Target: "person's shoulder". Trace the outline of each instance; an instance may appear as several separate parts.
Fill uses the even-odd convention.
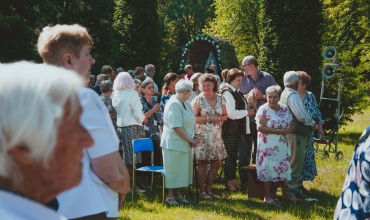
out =
[[[274,79],[273,75],[267,72],[260,70],[259,71],[260,78],[261,77]]]
[[[92,98],[97,99],[101,97],[93,90],[88,88],[81,88],[77,90],[77,95],[81,98]]]

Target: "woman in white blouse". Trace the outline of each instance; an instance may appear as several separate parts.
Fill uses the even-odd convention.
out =
[[[133,155],[132,140],[133,140],[145,137],[145,133],[142,125],[145,119],[145,117],[142,111],[142,105],[140,101],[139,96],[135,88],[135,83],[129,73],[125,72],[119,73],[114,82],[114,91],[112,98],[112,104],[117,113],[117,132],[120,139],[122,143],[123,149],[123,156],[124,162],[130,172],[130,176],[132,176],[132,167]],[[142,162],[142,158],[140,152],[137,156],[136,160],[137,164]],[[145,192],[137,187],[136,184],[132,187],[138,192]]]
[[[222,129],[222,135],[228,157],[225,160],[224,170],[225,174],[226,184],[227,189],[231,191],[236,191],[242,189],[239,185],[236,180],[236,162],[238,158],[238,149],[239,141],[242,135],[246,134],[250,134],[249,121],[249,117],[245,116],[250,116],[254,114],[254,109],[248,109],[247,101],[245,99],[243,95],[239,90],[242,80],[243,76],[243,72],[235,68],[229,70],[227,74],[225,86],[222,88],[221,93],[226,101],[226,107],[228,118],[223,124]]]

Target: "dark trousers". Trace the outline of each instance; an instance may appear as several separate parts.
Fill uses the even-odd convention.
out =
[[[240,139],[241,136],[224,136],[223,139],[226,151],[227,151],[228,157],[224,160],[225,162],[224,167],[225,179],[227,180],[231,180],[236,179],[236,162],[238,158],[238,147]]]
[[[250,128],[253,139],[252,141],[248,142],[247,141],[248,148],[249,146],[252,150],[253,149],[252,154],[252,164],[256,164],[256,160],[257,144],[257,131],[258,133],[257,129],[256,124],[255,122],[250,122]],[[253,148],[252,147],[253,144]]]
[[[242,185],[246,183],[248,183],[248,170],[246,169],[242,169],[240,168],[246,166],[250,165],[251,154],[253,141],[253,135],[251,134],[244,134],[240,139],[238,148],[239,156],[239,173]]]

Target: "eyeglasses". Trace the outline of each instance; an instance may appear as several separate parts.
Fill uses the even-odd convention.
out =
[[[244,64],[246,65],[242,65],[242,67],[248,66],[252,64]]]

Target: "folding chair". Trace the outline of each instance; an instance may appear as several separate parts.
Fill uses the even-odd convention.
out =
[[[165,175],[163,166],[155,166],[153,165],[154,157],[154,149],[152,140],[149,138],[143,138],[141,139],[137,139],[132,141],[133,151],[133,180],[132,184],[134,187],[135,179],[135,169],[136,171],[145,172],[151,172],[152,174],[151,187],[151,193],[152,193],[154,174],[155,173],[159,173],[162,175],[163,179],[162,184],[162,200],[164,205],[165,198],[164,200],[165,186]],[[150,151],[151,153],[151,166],[143,166],[145,167],[136,168],[136,154],[140,152],[144,152],[145,151]],[[134,200],[134,191],[132,188],[132,203]]]
[[[327,133],[326,132],[327,130],[328,129],[324,129],[326,134],[327,134],[327,136],[321,137],[314,137],[313,139],[316,146],[316,150],[317,152],[320,151],[319,148],[319,144],[323,144],[325,145],[322,151],[322,155],[325,157],[329,157],[329,152],[335,152],[335,147],[331,145],[335,144],[333,143],[336,132],[337,134],[338,128],[338,123],[336,123],[334,127]]]

